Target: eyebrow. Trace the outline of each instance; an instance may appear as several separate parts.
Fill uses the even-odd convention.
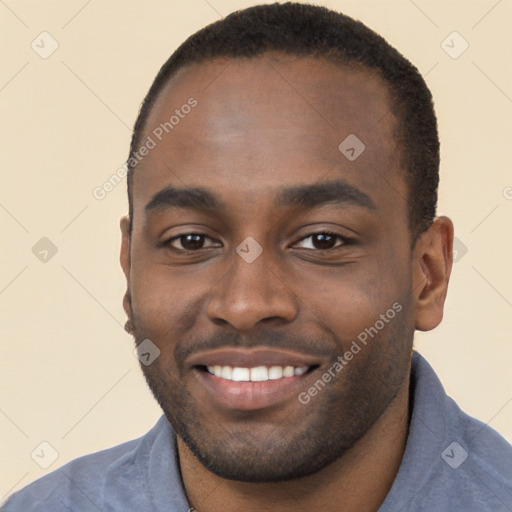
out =
[[[329,204],[339,205],[350,204],[360,206],[372,210],[378,209],[369,196],[357,188],[343,180],[337,180],[327,182],[295,186],[283,189],[277,194],[277,206],[284,207],[298,207],[309,209]],[[153,195],[151,199],[145,208],[146,212],[163,209],[192,209],[209,211],[226,210],[226,203],[204,187],[175,188],[171,184]]]
[[[225,203],[212,193],[203,187],[181,188],[175,188],[171,184],[153,195],[150,201],[145,207],[146,212],[150,212],[154,210],[167,209],[187,209],[207,210],[212,211],[221,209],[225,209]]]
[[[282,206],[299,206],[305,208],[312,208],[328,204],[351,204],[363,207],[372,210],[377,209],[376,205],[368,195],[352,185],[343,180],[336,180],[313,184],[296,186],[282,190],[278,197],[278,204]]]

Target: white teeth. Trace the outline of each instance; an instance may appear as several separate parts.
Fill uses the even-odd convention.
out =
[[[247,368],[235,367],[234,369],[233,367],[232,375],[231,379],[234,381],[249,381],[250,379],[250,370]]]
[[[304,374],[308,369],[308,367],[299,367],[287,366],[283,367],[279,366],[272,366],[270,367],[262,366],[250,368],[213,365],[215,366],[207,366],[207,371],[215,376],[229,380],[240,382],[249,381],[257,382],[277,379],[291,377]]]
[[[268,369],[264,366],[261,366],[257,367],[251,368],[250,373],[250,380],[253,381],[264,381],[268,380]]]
[[[279,366],[273,366],[269,368],[269,379],[278,379],[283,377],[283,368]]]
[[[292,366],[288,366],[283,369],[283,377],[292,377],[294,374],[294,367]]]
[[[223,378],[231,380],[232,378],[232,374],[233,370],[232,367],[228,366],[223,366],[220,375],[216,374],[219,376]]]

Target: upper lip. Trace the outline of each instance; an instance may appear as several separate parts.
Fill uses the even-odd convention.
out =
[[[249,368],[260,366],[279,366],[308,367],[321,364],[321,361],[316,357],[285,350],[264,348],[251,349],[231,348],[222,348],[209,351],[199,352],[189,357],[188,363],[191,367],[198,366],[227,366]]]

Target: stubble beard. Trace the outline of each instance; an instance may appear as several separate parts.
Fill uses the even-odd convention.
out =
[[[158,358],[149,366],[141,365],[146,382],[174,430],[204,467],[222,478],[244,482],[282,482],[309,476],[322,470],[344,455],[367,433],[393,401],[409,376],[410,352],[407,347],[412,347],[413,330],[404,321],[392,323],[387,337],[394,341],[385,345],[394,348],[391,354],[383,354],[369,346],[366,364],[357,366],[349,363],[346,370],[327,386],[308,404],[302,406],[301,420],[292,424],[262,424],[256,412],[228,425],[217,424],[201,413],[188,391],[182,384],[182,377],[177,370],[173,372],[161,366],[162,358]],[[139,328],[139,322],[132,320],[136,345],[147,339]],[[372,341],[377,348],[383,341],[376,339]],[[388,365],[382,365],[381,359],[385,355]]]

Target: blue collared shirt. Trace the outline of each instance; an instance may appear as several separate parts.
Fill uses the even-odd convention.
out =
[[[448,397],[434,371],[422,356],[415,352],[412,360],[411,383],[412,415],[406,447],[402,462],[392,487],[378,512],[512,512],[512,446],[490,427],[462,412],[452,399]],[[140,438],[103,451],[79,458],[32,483],[10,497],[1,512],[122,512],[186,512],[190,509],[183,487],[178,464],[175,434],[166,418],[162,416],[155,426],[146,434]]]

